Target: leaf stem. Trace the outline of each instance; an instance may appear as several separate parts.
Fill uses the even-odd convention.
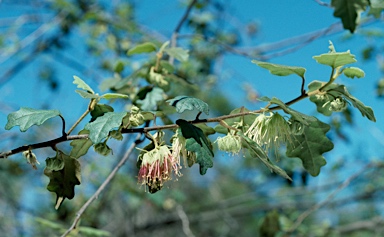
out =
[[[82,120],[93,110],[98,101],[99,100],[93,99],[92,98],[89,104],[87,109],[74,124],[69,130],[67,133],[68,136]]]

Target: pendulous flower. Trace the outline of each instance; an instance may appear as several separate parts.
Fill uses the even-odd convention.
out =
[[[181,176],[180,169],[181,169],[180,160],[179,156],[174,156],[166,145],[161,145],[151,150],[146,152],[142,155],[142,159],[138,175],[138,181],[139,183],[148,187],[150,193],[155,193],[163,187],[164,182],[172,179],[172,176]]]
[[[231,133],[228,133],[226,136],[217,138],[218,139],[214,142],[217,142],[219,150],[234,154],[235,155],[239,153],[242,147],[241,144],[241,138],[239,135],[235,135]]]
[[[291,142],[291,129],[288,122],[278,113],[272,113],[272,115],[261,114],[256,118],[254,122],[249,128],[245,134],[247,136],[253,140],[261,146],[267,151],[272,147],[276,149],[280,147],[282,143]]]

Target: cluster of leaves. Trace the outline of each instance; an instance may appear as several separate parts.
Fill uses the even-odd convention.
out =
[[[45,142],[45,146],[50,146],[56,150],[56,157],[46,158],[46,167],[43,173],[51,179],[46,189],[57,194],[56,208],[58,208],[65,198],[72,199],[74,195],[74,187],[81,183],[81,169],[78,159],[86,154],[91,146],[95,151],[105,156],[111,154],[111,148],[106,144],[110,139],[123,140],[123,133],[143,133],[151,142],[141,150],[137,163],[139,183],[146,185],[152,194],[162,188],[164,182],[181,175],[180,170],[182,159],[185,166],[199,165],[201,175],[206,174],[207,170],[213,167],[214,150],[213,144],[208,136],[217,133],[222,135],[216,141],[218,149],[235,155],[241,152],[246,156],[258,159],[271,171],[287,179],[291,179],[288,174],[271,160],[269,154],[272,149],[276,151],[286,146],[286,155],[292,158],[296,157],[301,159],[304,169],[313,176],[317,176],[326,162],[323,154],[333,149],[333,143],[325,134],[330,130],[330,126],[315,117],[304,114],[290,107],[290,105],[308,97],[316,106],[319,113],[329,116],[333,113],[343,111],[350,105],[358,109],[362,115],[375,122],[373,110],[351,95],[344,85],[336,84],[335,80],[342,75],[352,79],[364,77],[364,71],[355,67],[346,67],[346,65],[356,62],[355,56],[349,52],[337,52],[330,42],[330,52],[313,57],[317,62],[331,68],[331,74],[328,81],[312,81],[308,86],[308,93],[304,88],[306,68],[274,64],[254,60],[252,62],[278,76],[297,75],[303,80],[300,96],[286,103],[277,98],[264,97],[260,99],[268,104],[262,109],[252,111],[245,108],[234,109],[230,114],[214,118],[204,119],[198,117],[203,113],[209,115],[209,105],[199,99],[186,96],[179,96],[168,100],[166,92],[172,78],[173,65],[164,60],[164,56],[173,57],[181,62],[188,60],[188,51],[181,48],[169,48],[168,41],[159,47],[152,43],[138,45],[128,50],[128,55],[155,53],[156,59],[149,72],[147,80],[148,86],[138,92],[138,98],[133,98],[130,111],[115,112],[110,105],[99,103],[103,99],[129,99],[128,95],[120,93],[107,93],[100,95],[81,79],[75,76],[73,82],[79,88],[75,91],[82,97],[90,101],[86,112],[69,131],[65,132],[64,124],[62,137]],[[33,125],[41,125],[48,119],[59,116],[64,119],[58,110],[38,110],[22,107],[19,111],[9,114],[6,130],[18,125],[23,133]],[[76,139],[71,142],[72,149],[70,153],[66,154],[54,146],[59,142],[67,141],[70,133],[89,112],[91,117]],[[174,123],[168,110],[163,110],[157,105],[166,103],[176,108],[177,114],[192,110],[198,112],[196,119],[189,121],[178,118]],[[18,152],[22,151],[28,162],[34,167],[38,161],[32,151],[38,144],[21,147]],[[157,126],[156,121],[158,117],[166,118],[166,126]],[[167,142],[164,135],[165,130],[173,134],[171,143]],[[207,125],[212,122],[219,122],[214,128]],[[12,151],[8,153],[2,153],[1,156],[12,155]],[[130,83],[124,80],[117,83],[124,84]],[[285,115],[281,115],[278,110],[284,111]],[[155,126],[149,126],[152,121]],[[153,135],[150,131],[157,131]]]
[[[381,13],[384,9],[384,0],[331,0],[331,6],[334,7],[334,11],[333,15],[341,19],[344,29],[348,29],[352,34],[356,30],[356,26],[360,24],[360,20],[361,14],[369,8],[368,15],[372,15],[376,18],[380,18]]]

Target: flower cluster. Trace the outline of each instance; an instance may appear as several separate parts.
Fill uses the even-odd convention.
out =
[[[142,159],[141,161],[140,168],[138,176],[138,182],[143,185],[146,185],[151,193],[153,193],[161,189],[165,181],[171,180],[173,175],[176,176],[181,176],[180,169],[181,169],[180,160],[180,156],[174,156],[166,145],[160,145],[149,151],[147,151],[141,156],[138,157]]]
[[[217,138],[216,142],[217,142],[219,150],[227,152],[232,154],[235,155],[239,153],[241,149],[241,138],[239,135],[233,134],[229,132],[226,136]]]
[[[249,128],[245,134],[247,136],[253,140],[267,151],[272,147],[276,149],[281,146],[282,143],[291,142],[291,129],[288,122],[278,113],[273,113],[270,115],[266,115],[263,113],[258,116],[253,123]]]

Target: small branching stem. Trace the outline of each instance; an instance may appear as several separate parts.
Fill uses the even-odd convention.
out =
[[[70,133],[94,107],[96,101],[92,100],[88,109],[77,121],[68,132],[68,133],[63,136],[47,141],[35,144],[25,145],[9,151],[0,153],[0,159],[31,149],[35,149],[47,147],[51,147],[59,143],[72,140],[83,139],[88,139],[88,134],[76,135],[69,136]],[[210,123],[215,122],[220,123],[224,120],[232,118],[241,117],[257,114],[265,112],[265,108],[262,109],[234,114],[231,114],[212,118],[187,121],[192,124],[206,123]],[[174,129],[178,128],[178,124],[172,124],[168,125],[137,128],[123,128],[120,133],[127,134],[137,133],[140,134],[150,134],[147,132],[161,130]],[[285,103],[288,107],[289,106],[309,96],[307,93],[305,93]],[[269,107],[267,111],[273,111],[281,109],[280,106]]]

